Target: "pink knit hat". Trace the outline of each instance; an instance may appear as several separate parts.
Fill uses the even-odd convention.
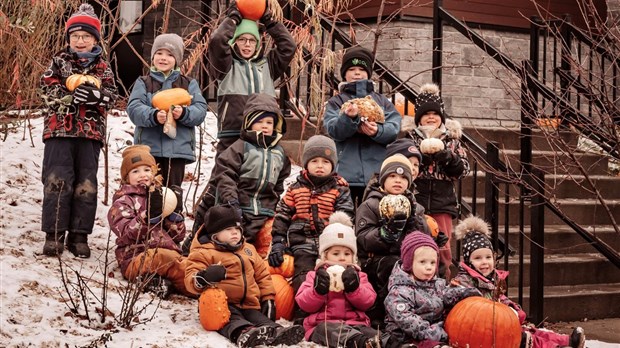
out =
[[[419,231],[415,231],[410,233],[406,236],[402,242],[401,247],[401,251],[402,269],[409,273],[411,272],[413,259],[415,250],[421,247],[426,246],[430,247],[439,253],[439,250],[437,245],[431,236],[426,234]]]

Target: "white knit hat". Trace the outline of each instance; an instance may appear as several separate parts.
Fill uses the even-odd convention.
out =
[[[350,218],[346,213],[338,211],[332,214],[329,219],[329,224],[319,236],[319,255],[320,259],[325,259],[325,254],[328,249],[333,246],[343,246],[352,250],[355,259],[357,254],[357,243],[355,233],[352,227],[352,223]]]

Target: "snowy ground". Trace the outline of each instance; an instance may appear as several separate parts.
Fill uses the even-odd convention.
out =
[[[123,279],[115,261],[110,262],[106,270],[106,255],[113,260],[113,239],[108,252],[107,240],[110,233],[106,217],[113,192],[118,186],[122,149],[132,140],[133,126],[126,116],[109,116],[109,182],[108,202],[104,204],[104,165],[102,154],[99,175],[99,205],[94,231],[89,240],[92,251],[91,259],[76,259],[67,250],[62,256],[62,264],[56,259],[41,255],[44,235],[40,230],[42,187],[40,180],[43,145],[41,140],[42,118],[31,120],[32,144],[29,133],[22,128],[14,129],[0,145],[1,170],[0,175],[0,347],[234,347],[226,339],[216,333],[206,331],[199,325],[196,301],[176,295],[166,301],[159,301],[150,294],[141,294],[138,307],[146,307],[146,311],[140,315],[140,323],[130,330],[120,328],[114,319],[120,315],[123,302],[122,295],[127,284]],[[207,133],[203,137],[203,157],[200,177],[195,171],[195,165],[188,166],[185,171],[198,178],[198,183],[185,181],[186,208],[191,212],[197,186],[197,196],[202,192],[213,164],[213,142],[215,119],[210,115],[206,122]],[[78,315],[72,315],[60,274],[61,264],[64,269],[78,271],[86,283],[88,312],[81,303]],[[102,324],[99,313],[102,307],[104,274],[108,275],[109,287],[105,297],[109,312]],[[618,346],[589,340],[586,346],[594,348],[604,348]],[[75,284],[77,278],[69,271],[71,284]],[[303,343],[299,347],[318,347],[314,344]],[[191,229],[192,220],[188,218],[187,223]]]

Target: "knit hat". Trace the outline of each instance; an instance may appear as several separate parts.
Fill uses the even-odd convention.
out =
[[[330,161],[332,165],[332,171],[334,170],[338,162],[336,146],[334,141],[330,138],[323,135],[314,135],[307,140],[304,146],[302,154],[302,159],[303,167],[306,168],[309,161],[315,158],[320,157],[324,158]]]
[[[401,251],[402,269],[406,272],[411,272],[414,255],[415,251],[419,248],[425,246],[430,247],[438,253],[439,253],[439,249],[437,245],[431,236],[426,234],[419,231],[414,231],[405,236],[402,242],[401,247]]]
[[[470,265],[470,256],[476,249],[487,248],[493,251],[494,249],[489,237],[491,232],[487,223],[481,218],[473,216],[469,216],[457,225],[454,230],[454,234],[457,239],[462,239],[462,245],[463,259],[466,264]]]
[[[435,111],[440,115],[442,123],[446,124],[445,123],[445,112],[444,103],[440,95],[439,87],[433,83],[427,83],[420,88],[420,92],[415,102],[415,114],[414,121],[417,127],[418,126],[422,117],[426,112],[431,111]]]
[[[258,51],[260,47],[261,43],[261,38],[258,25],[255,21],[247,19],[243,19],[237,26],[234,33],[233,38],[229,42],[230,45],[233,45],[238,37],[244,34],[250,34],[254,36],[257,40],[256,49]]]
[[[266,111],[257,111],[250,115],[248,119],[249,127],[250,127],[255,123],[265,118],[270,117],[274,120],[274,124],[278,117],[275,113],[274,113]]]
[[[143,165],[151,166],[154,176],[157,172],[157,164],[154,158],[150,153],[150,147],[146,145],[134,145],[128,147],[123,151],[122,156],[123,158],[120,171],[121,171],[121,180],[125,182],[128,174],[133,169]]]
[[[215,234],[229,227],[237,227],[241,228],[241,222],[240,218],[234,208],[230,206],[226,205],[220,205],[212,207],[208,210],[204,225],[206,234],[211,235]]]
[[[348,69],[352,67],[357,66],[362,67],[367,73],[370,79],[373,70],[374,56],[371,51],[361,46],[356,46],[346,50],[342,60],[342,65],[340,70],[342,79],[345,79],[345,75]]]
[[[350,217],[346,213],[339,211],[332,213],[329,219],[329,224],[324,229],[319,238],[319,258],[324,260],[326,251],[333,246],[343,246],[349,248],[353,252],[355,260],[357,253],[357,241]]]
[[[172,33],[166,34],[161,34],[156,37],[153,43],[151,51],[151,61],[152,63],[155,54],[158,50],[162,49],[166,49],[172,54],[175,59],[176,66],[180,65],[183,59],[184,50],[184,46],[183,39],[179,35]]]
[[[413,171],[411,163],[408,158],[401,154],[395,154],[385,159],[382,164],[381,167],[379,178],[380,185],[383,186],[386,180],[390,174],[395,173],[406,177],[410,186],[412,183],[412,171]]]
[[[415,140],[408,138],[401,138],[391,143],[386,146],[386,157],[389,157],[395,154],[401,154],[408,158],[414,157],[418,158],[419,162],[422,163],[422,156],[416,145]]]
[[[95,37],[97,41],[100,41],[101,22],[95,13],[93,7],[89,4],[84,3],[80,5],[76,13],[72,14],[66,23],[66,38],[69,42],[69,37],[71,33],[82,30],[87,32],[91,34]]]

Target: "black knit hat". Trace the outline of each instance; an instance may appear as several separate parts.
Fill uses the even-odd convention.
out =
[[[446,124],[445,123],[445,114],[444,103],[440,95],[439,87],[435,84],[429,83],[423,85],[420,89],[420,93],[417,98],[415,102],[415,116],[414,120],[417,127],[420,123],[422,116],[429,111],[435,111],[440,115],[442,123]]]
[[[237,227],[241,228],[241,221],[235,209],[227,205],[221,205],[219,206],[215,206],[209,209],[207,216],[205,220],[205,231],[207,235],[212,235],[221,231],[229,227]]]
[[[352,67],[357,66],[362,67],[367,73],[369,78],[371,77],[373,69],[372,69],[374,61],[374,56],[371,51],[363,47],[359,46],[355,46],[346,50],[342,60],[342,65],[340,70],[342,79],[345,79],[345,75],[348,69]]]
[[[457,239],[462,239],[462,245],[463,259],[466,264],[471,265],[470,260],[471,255],[476,249],[487,248],[493,251],[494,249],[489,237],[491,232],[487,223],[482,218],[471,216],[463,220],[455,227],[454,234]]]
[[[422,156],[413,139],[407,138],[402,138],[394,141],[386,146],[386,158],[396,154],[401,154],[408,158],[413,157],[417,157],[419,162],[422,162]]]

